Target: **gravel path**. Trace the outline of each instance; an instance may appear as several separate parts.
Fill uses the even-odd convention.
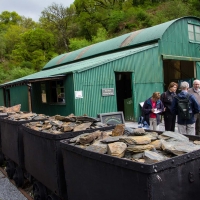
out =
[[[0,171],[0,200],[27,200],[27,198],[14,186],[4,174]]]

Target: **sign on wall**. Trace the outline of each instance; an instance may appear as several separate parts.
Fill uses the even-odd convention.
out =
[[[114,88],[102,88],[102,96],[113,96],[114,94]]]
[[[75,91],[75,99],[83,98],[83,92],[81,91]]]

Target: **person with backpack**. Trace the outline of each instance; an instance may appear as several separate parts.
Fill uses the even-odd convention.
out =
[[[194,96],[194,95],[188,93],[189,86],[188,82],[184,82],[181,82],[180,86],[181,92],[175,97],[174,98],[172,103],[171,112],[178,115],[178,132],[182,134],[195,135],[195,120],[194,115],[198,113],[199,113],[200,109],[198,104]]]
[[[144,102],[143,108],[142,106],[142,110],[144,118],[144,119],[148,124],[149,125],[151,130],[159,130],[159,125],[161,117],[161,113],[164,111],[164,107],[163,104],[160,99],[160,94],[159,92],[155,92],[151,95],[153,96],[149,98]]]
[[[178,84],[174,82],[171,82],[168,87],[168,90],[165,92],[161,94],[161,98],[160,98],[164,106],[164,112],[162,113],[164,117],[164,121],[165,129],[166,131],[170,131],[174,132],[175,131],[175,127],[176,115],[171,112],[172,101],[176,95],[176,91],[178,87]]]
[[[199,105],[200,105],[200,81],[196,79],[196,80],[193,81],[193,87],[188,90],[188,93],[193,94],[195,97]],[[200,113],[197,113],[195,116],[196,121],[195,124],[195,129],[196,135],[200,135]]]

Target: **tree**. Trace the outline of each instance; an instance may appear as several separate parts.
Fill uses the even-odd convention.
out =
[[[27,31],[21,35],[21,40],[20,42],[12,52],[12,59],[18,61],[19,63],[24,61],[28,61],[34,64],[36,70],[40,70],[46,62],[50,60],[55,55],[54,48],[55,39],[52,33],[48,32],[43,29],[39,28],[36,29]]]
[[[60,49],[63,54],[63,51],[68,51],[69,49],[69,32],[68,30],[70,25],[72,25],[72,23],[75,13],[73,6],[69,7],[71,8],[66,8],[61,4],[59,5],[55,3],[52,4],[52,5],[44,9],[44,11],[42,11],[42,15],[40,19],[41,26],[45,29],[52,32],[54,35],[57,41],[58,46],[58,50]]]
[[[8,29],[7,30],[4,35],[4,41],[6,45],[6,55],[9,60],[10,58],[10,56],[15,47],[18,43],[20,43],[21,38],[21,34],[25,32],[26,29],[23,28],[17,25],[9,25]]]

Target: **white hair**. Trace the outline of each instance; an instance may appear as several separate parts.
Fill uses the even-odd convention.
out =
[[[193,81],[193,84],[197,83],[195,82],[200,83],[200,81],[197,79]]]
[[[183,81],[182,83],[181,81],[180,87],[181,89],[185,89],[189,88],[189,83],[185,81]]]

